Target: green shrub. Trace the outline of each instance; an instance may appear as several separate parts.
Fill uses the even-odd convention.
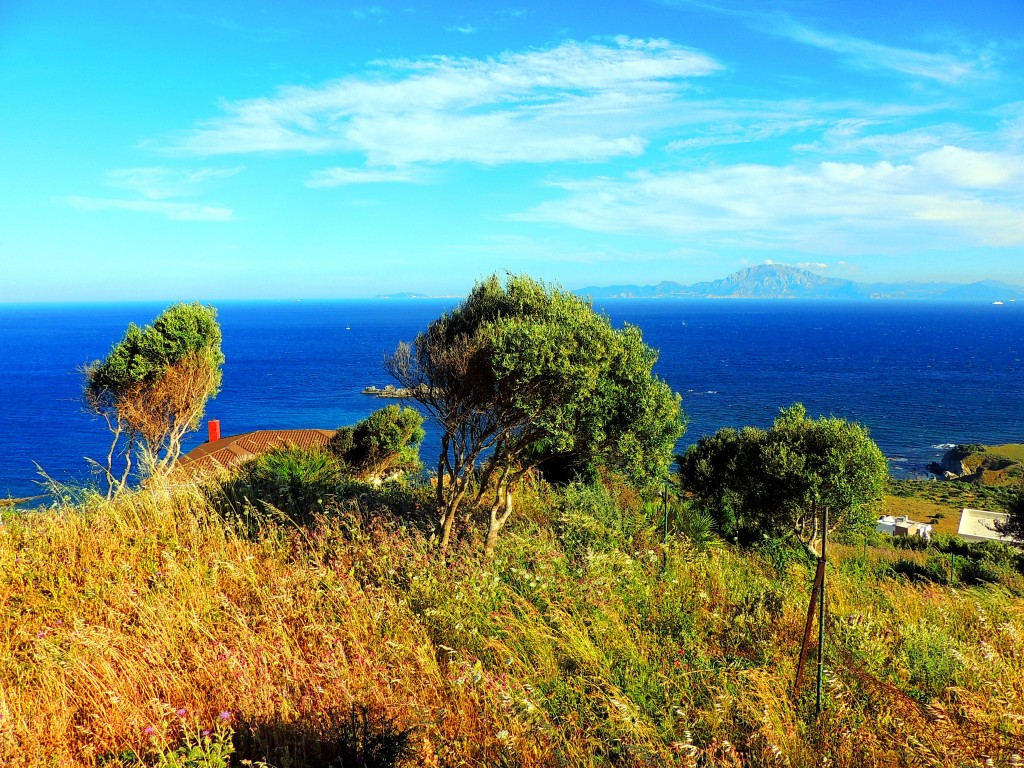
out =
[[[422,428],[423,418],[416,410],[391,404],[375,412],[355,425],[339,428],[328,445],[328,451],[338,459],[345,470],[363,479],[378,479],[396,472],[410,473],[419,471],[422,466],[419,455],[419,447],[426,433]]]
[[[897,549],[915,551],[923,551],[929,548],[929,541],[923,538],[916,536],[894,536],[890,538],[892,546]]]
[[[235,512],[250,518],[252,522],[276,519],[275,510],[283,514],[288,521],[298,524],[307,524],[332,501],[340,495],[344,487],[338,461],[325,451],[311,451],[288,447],[274,449],[243,465],[236,475],[222,486],[224,498]]]
[[[719,539],[715,531],[715,522],[713,516],[706,510],[688,503],[676,503],[670,507],[670,531],[683,536],[698,549],[705,549]]]
[[[570,558],[581,560],[590,552],[603,552],[621,548],[647,522],[644,516],[635,509],[620,504],[607,488],[600,484],[570,483],[558,492],[553,501],[557,515],[556,532],[566,553]]]
[[[765,536],[753,546],[755,551],[778,571],[783,573],[793,563],[808,565],[814,564],[814,558],[803,544],[799,541],[795,535],[788,534],[774,537]]]

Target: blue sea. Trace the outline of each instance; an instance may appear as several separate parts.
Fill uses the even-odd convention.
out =
[[[954,442],[1024,443],[1024,304],[855,303],[734,300],[615,300],[599,304],[617,327],[627,322],[641,327],[647,343],[661,351],[655,371],[681,394],[689,425],[679,449],[723,426],[769,425],[779,408],[800,401],[812,415],[833,415],[864,423],[889,459],[894,476],[918,476]],[[208,406],[207,417],[219,419],[225,436],[261,428],[333,428],[356,421],[384,403],[360,393],[364,386],[389,384],[381,359],[401,340],[410,340],[452,302],[435,300],[226,303],[218,304],[226,358],[222,391]],[[86,457],[105,457],[109,438],[105,425],[82,409],[82,365],[103,357],[131,323],[148,324],[164,306],[142,304],[0,305],[0,356],[8,362],[0,381],[0,496],[24,497],[40,494],[40,471],[59,482],[94,483]],[[430,426],[422,456],[436,454],[439,440]],[[185,447],[191,448],[206,438],[202,428]]]

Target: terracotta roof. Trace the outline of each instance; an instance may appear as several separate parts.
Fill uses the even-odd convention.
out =
[[[318,429],[294,429],[290,430],[260,430],[222,438],[216,441],[202,444],[180,458],[177,465],[178,469],[194,475],[220,468],[230,467],[253,458],[274,448],[289,446],[307,450],[325,447],[331,437],[335,434],[335,430]]]

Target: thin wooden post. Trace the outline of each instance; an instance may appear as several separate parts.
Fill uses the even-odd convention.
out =
[[[809,644],[814,620],[815,608],[818,602],[818,594],[821,587],[824,571],[824,565],[819,557],[809,603],[802,643],[794,685],[794,699],[799,695],[799,691],[802,681]]]

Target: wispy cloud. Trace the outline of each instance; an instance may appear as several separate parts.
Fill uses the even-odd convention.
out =
[[[396,169],[352,169],[337,167],[314,171],[306,182],[306,187],[317,188],[326,188],[356,184],[379,183],[421,183],[427,181],[427,176],[421,171],[408,168]]]
[[[169,220],[184,221],[225,221],[232,220],[234,216],[233,210],[229,208],[188,203],[147,200],[130,200],[71,196],[64,199],[68,204],[79,210],[92,212],[103,211],[125,211],[160,215]]]
[[[987,53],[966,56],[943,52],[930,52],[889,46],[848,35],[827,33],[800,23],[787,16],[773,16],[768,22],[768,26],[774,33],[800,43],[830,51],[838,55],[849,65],[860,69],[894,71],[917,78],[933,80],[946,84],[959,84],[985,74],[990,64]]]
[[[919,154],[912,162],[897,164],[884,161],[871,164],[826,162],[806,166],[745,164],[686,171],[631,174],[624,178],[565,182],[558,185],[568,194],[563,200],[545,202],[515,218],[559,223],[590,231],[698,238],[703,242],[758,248],[784,248],[824,254],[858,251],[895,252],[926,247],[949,249],[967,244],[1004,246],[1024,244],[1024,156],[976,152],[953,146]]]
[[[800,22],[787,13],[764,9],[754,4],[731,2],[708,2],[704,0],[659,0],[662,4],[670,6],[687,6],[709,12],[743,19],[750,27],[803,44],[830,51],[840,57],[850,66],[858,69],[896,72],[916,78],[938,81],[945,84],[959,84],[987,75],[994,62],[994,49],[987,46],[968,53],[962,42],[957,42],[957,53],[928,51],[882,44],[848,34],[830,33]]]
[[[105,175],[108,185],[138,193],[148,199],[155,200],[193,195],[208,181],[232,177],[244,171],[244,165],[226,168],[177,169],[163,166],[117,169],[110,171]]]
[[[689,79],[716,73],[722,66],[707,55],[663,41],[620,38],[607,42],[568,42],[551,49],[511,53],[488,59],[438,57],[418,60],[376,61],[376,75],[344,78],[315,87],[287,87],[273,96],[223,104],[224,115],[174,138],[167,149],[202,156],[270,152],[361,152],[370,167],[458,161],[492,165],[515,162],[592,161],[639,154],[647,143],[643,133],[658,119]]]
[[[452,26],[446,27],[446,31],[459,33],[468,35],[476,33],[479,30],[471,24],[465,24],[460,26]]]

